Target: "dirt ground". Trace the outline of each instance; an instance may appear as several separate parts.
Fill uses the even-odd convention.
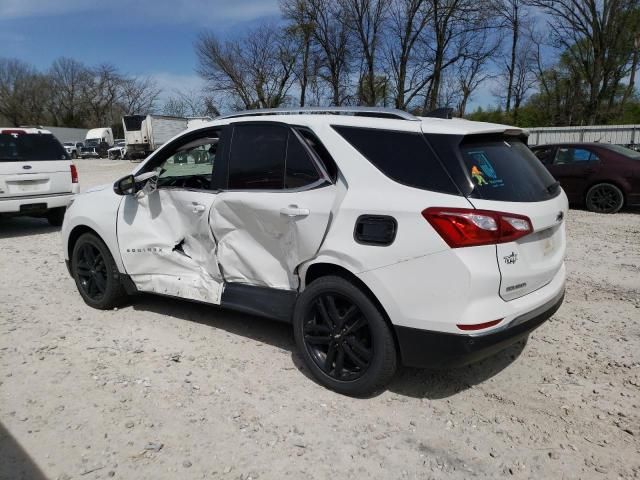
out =
[[[82,301],[64,266],[58,230],[37,219],[0,219],[0,479],[173,479],[226,478],[234,479],[329,478],[640,478],[640,213],[630,212],[607,216],[572,210],[568,217],[567,300],[553,318],[532,334],[526,345],[518,345],[480,364],[452,371],[401,370],[389,390],[371,399],[359,400],[337,395],[317,385],[300,363],[289,326],[188,302],[144,295],[132,299],[130,306],[105,312],[90,309]],[[132,169],[128,161],[77,161],[83,188],[110,181]]]

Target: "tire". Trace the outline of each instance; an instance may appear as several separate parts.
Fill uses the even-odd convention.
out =
[[[624,194],[617,186],[610,183],[600,183],[591,187],[587,192],[585,201],[587,209],[592,212],[609,214],[618,212],[624,206]]]
[[[381,391],[389,384],[397,368],[397,354],[393,335],[388,324],[377,307],[365,293],[345,278],[334,276],[326,276],[313,281],[299,296],[294,310],[293,325],[296,344],[305,363],[316,380],[324,386],[339,393],[356,397],[367,397]]]
[[[65,211],[66,210],[63,206],[59,208],[55,208],[50,210],[46,213],[46,217],[50,225],[58,227],[62,225],[64,219]]]
[[[120,281],[120,275],[114,260],[107,247],[101,239],[92,233],[85,233],[79,237],[74,246],[71,257],[71,271],[79,292],[86,304],[94,308],[103,310],[111,309],[120,305],[126,300],[127,295]]]

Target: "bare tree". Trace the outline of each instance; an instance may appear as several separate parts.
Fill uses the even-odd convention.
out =
[[[0,58],[0,117],[3,117],[14,126],[18,126],[26,124],[37,124],[42,122],[45,117],[45,103],[48,87],[46,77],[40,74],[30,65],[16,59]]]
[[[207,116],[214,117],[220,115],[219,111],[215,105],[213,98],[202,91],[193,89],[187,90],[175,90],[173,95],[167,99],[163,107],[163,114],[182,117],[194,117]]]
[[[385,55],[390,68],[393,85],[395,108],[406,109],[415,97],[422,89],[426,83],[424,65],[417,60],[418,55],[416,51],[418,42],[424,32],[428,22],[430,14],[429,4],[424,0],[393,0],[390,5],[389,26],[385,51]]]
[[[506,72],[507,83],[506,88],[505,110],[508,114],[512,108],[512,103],[514,79],[516,75],[516,67],[517,57],[522,29],[528,24],[527,12],[525,8],[525,0],[495,0],[493,7],[500,20],[500,27],[508,32],[509,42],[507,53],[507,59],[504,65]]]
[[[381,41],[388,4],[388,0],[340,0],[341,8],[344,14],[341,18],[346,28],[351,30],[357,40],[365,71],[360,75],[358,103],[373,106],[384,100],[379,94],[385,91],[384,86],[386,82],[383,77],[379,83],[380,77],[378,70],[378,51]]]
[[[444,71],[465,57],[470,55],[470,49],[473,48],[475,37],[492,26],[489,21],[490,16],[489,3],[485,0],[427,0],[430,4],[431,14],[428,26],[430,35],[425,41],[430,54],[429,62],[432,70],[424,97],[423,113],[438,108],[439,90],[442,76]]]
[[[299,98],[299,103],[300,107],[304,107],[307,102],[307,92],[311,85],[316,79],[318,72],[318,68],[313,67],[318,65],[317,58],[314,58],[313,41],[314,24],[306,0],[281,0],[280,7],[284,18],[290,22],[286,29],[286,34],[296,40],[299,45],[294,68],[294,74],[298,82],[300,91]]]
[[[620,81],[630,73],[634,52],[633,41],[640,32],[640,23],[636,13],[640,6],[640,0],[532,0],[528,0],[531,5],[541,8],[549,14],[549,22],[555,41],[572,60],[573,67],[577,69],[588,85],[588,99],[585,110],[586,121],[591,124],[606,120],[610,112],[606,101],[619,90]]]
[[[61,125],[77,127],[82,127],[85,123],[88,104],[93,98],[87,97],[87,93],[93,80],[93,76],[89,68],[81,62],[70,58],[63,57],[54,61],[48,73],[51,84],[50,98],[48,105],[54,125]]]
[[[133,77],[123,79],[121,86],[122,91],[121,96],[121,106],[124,114],[129,115],[142,112],[147,112],[152,111],[161,92],[156,83],[151,78],[145,77]]]
[[[275,27],[264,26],[250,32],[240,40],[222,42],[211,32],[202,33],[196,42],[196,53],[199,63],[197,71],[208,83],[208,88],[211,92],[228,94],[232,97],[233,106],[247,109],[277,107],[285,103],[287,94],[293,83],[293,70],[295,62],[295,52],[291,51],[291,46]]]
[[[336,105],[343,105],[348,98],[347,87],[348,89],[349,32],[344,23],[340,19],[344,13],[341,8],[339,3],[332,0],[306,0],[306,5],[309,17],[314,24],[313,34],[315,43],[319,46],[321,53],[321,66],[320,75],[328,84],[331,90],[331,104]]]

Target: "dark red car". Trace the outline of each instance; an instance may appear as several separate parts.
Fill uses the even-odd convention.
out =
[[[557,181],[559,181],[571,204],[585,206],[590,211],[602,213],[615,213],[625,206],[640,206],[640,153],[618,145],[594,143],[565,143],[536,146],[531,148],[534,153],[542,162]]]

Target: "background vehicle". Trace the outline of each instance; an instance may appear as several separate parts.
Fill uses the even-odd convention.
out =
[[[51,224],[58,226],[62,224],[65,210],[73,195],[79,191],[78,178],[76,168],[72,163],[68,154],[57,139],[47,130],[32,128],[0,128],[0,215],[22,215],[46,217]]]
[[[132,115],[123,117],[123,124],[125,141],[129,158],[134,159],[139,159],[144,158],[157,149],[170,139],[187,128],[188,122],[187,118],[156,115]]]
[[[81,142],[64,142],[63,145],[65,149],[72,159],[74,159],[78,158],[82,148],[85,145]]]
[[[126,292],[143,291],[194,300],[253,313],[292,323],[296,342],[307,367],[321,384],[345,394],[366,395],[384,387],[394,374],[398,358],[406,365],[422,367],[466,363],[485,357],[528,335],[558,309],[564,297],[565,218],[568,201],[556,182],[526,146],[523,130],[506,126],[458,120],[420,118],[398,110],[337,108],[252,111],[231,115],[178,135],[149,157],[137,170],[107,187],[77,196],[64,222],[63,241],[70,271],[85,302],[95,308],[108,309],[123,301]]]
[[[80,154],[81,158],[103,158],[107,156],[107,150],[114,145],[113,133],[111,128],[96,128],[88,131],[84,142],[84,147],[81,148]]]
[[[580,206],[584,205],[590,211],[602,213],[615,213],[625,205],[630,206],[640,205],[640,152],[615,145],[595,143],[561,143],[532,147],[532,150],[561,185],[571,203]]]
[[[107,150],[107,157],[110,159],[123,159],[127,158],[126,151],[127,151],[125,141],[124,139],[116,139],[114,147]]]

